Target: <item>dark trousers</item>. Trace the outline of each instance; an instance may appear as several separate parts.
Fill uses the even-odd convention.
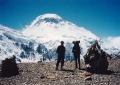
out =
[[[61,69],[64,65],[64,55],[58,55],[58,59],[56,65],[57,70],[60,62],[61,62]]]
[[[78,68],[78,65],[79,65],[79,69],[80,69],[80,54],[74,54],[74,58],[75,58],[75,68]],[[78,64],[78,65],[77,64]]]

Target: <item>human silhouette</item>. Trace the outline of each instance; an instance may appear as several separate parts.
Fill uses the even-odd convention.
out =
[[[75,68],[78,68],[78,65],[79,65],[79,70],[80,70],[80,53],[82,52],[80,51],[80,46],[79,46],[80,41],[73,41],[74,46],[73,46],[72,52],[73,52],[74,58],[75,58]],[[77,65],[77,64],[79,64]],[[78,62],[78,63],[77,63]]]
[[[64,59],[65,51],[64,43],[65,42],[61,41],[61,46],[60,44],[57,48],[58,58],[56,65],[56,70],[58,70],[59,63],[61,62],[61,70],[63,70],[64,63]]]

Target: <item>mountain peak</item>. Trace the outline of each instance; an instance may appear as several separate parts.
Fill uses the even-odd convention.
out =
[[[23,31],[22,32],[24,35],[29,37],[29,36],[33,38],[34,39],[40,40],[43,39],[47,39],[45,40],[51,39],[49,40],[54,39],[52,40],[57,39],[57,40],[60,39],[66,39],[70,40],[71,39],[75,40],[76,38],[76,40],[80,39],[85,36],[86,37],[92,38],[95,39],[97,38],[97,36],[93,34],[89,31],[83,28],[84,27],[79,27],[68,21],[64,20],[59,16],[56,14],[43,14],[45,15],[41,15],[36,18],[32,23],[26,26],[25,27]],[[85,34],[86,33],[88,34]]]
[[[52,14],[49,13],[45,14],[39,16],[32,22],[30,27],[35,26],[41,25],[40,24],[40,23],[45,22],[45,23],[48,22],[58,24],[61,20],[62,22],[62,18],[56,14]]]
[[[52,14],[48,13],[46,14],[44,14],[37,17],[39,19],[44,19],[48,18],[48,19],[52,18],[57,19],[63,19],[61,17],[56,14]]]

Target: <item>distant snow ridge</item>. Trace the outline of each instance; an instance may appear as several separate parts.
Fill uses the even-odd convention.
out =
[[[49,59],[48,51],[47,50],[45,46],[39,43],[37,43],[33,40],[28,38],[28,37],[23,36],[22,33],[21,33],[18,31],[13,30],[7,27],[5,27],[1,25],[0,26],[0,61],[5,59],[6,58],[12,57],[14,55],[23,62],[36,62],[42,60],[40,61],[45,61]]]

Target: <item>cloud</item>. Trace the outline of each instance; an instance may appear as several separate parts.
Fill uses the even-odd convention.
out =
[[[111,37],[111,36],[107,38],[106,41],[111,44],[116,48],[120,49],[120,36],[116,37]]]

